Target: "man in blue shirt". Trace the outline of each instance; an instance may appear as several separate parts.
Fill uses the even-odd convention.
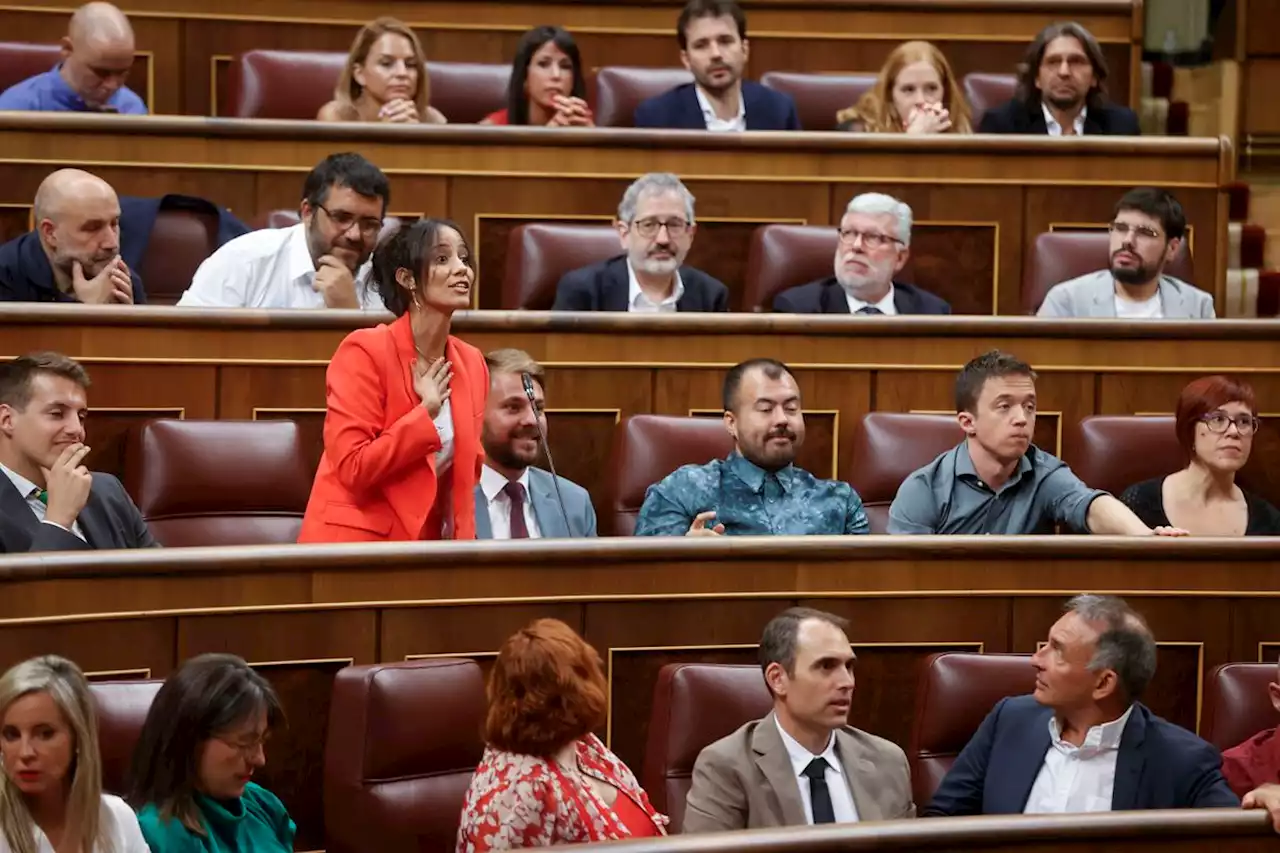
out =
[[[752,359],[729,369],[723,388],[724,425],[735,442],[735,449],[726,460],[715,460],[705,465],[685,465],[648,489],[637,520],[636,535],[672,535],[869,534],[869,524],[860,498],[848,483],[819,479],[792,464],[804,440],[804,422],[799,388],[789,368],[774,359]]]
[[[139,96],[124,85],[134,60],[134,34],[126,16],[111,3],[93,2],[79,8],[72,16],[67,35],[62,38],[62,62],[51,70],[27,79],[0,93],[0,110],[70,112],[107,112],[146,115],[147,107]]]

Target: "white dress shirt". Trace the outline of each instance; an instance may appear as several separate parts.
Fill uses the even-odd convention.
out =
[[[1047,128],[1047,132],[1049,136],[1063,136],[1062,127],[1045,104],[1042,101],[1041,105]],[[1087,113],[1087,107],[1083,107],[1080,112],[1075,118],[1073,122],[1073,127],[1075,135],[1079,136],[1084,135],[1084,126]]]
[[[629,285],[628,311],[632,313],[673,313],[678,310],[677,303],[684,293],[684,287],[678,269],[674,272],[674,284],[671,294],[658,303],[654,303],[641,287],[629,259],[627,265]]]
[[[110,842],[113,853],[150,853],[134,811],[118,796],[103,793],[101,797],[102,805],[100,816],[100,831]],[[45,834],[38,826],[33,826],[36,853],[54,853],[54,848]],[[11,848],[4,833],[0,833],[0,853],[10,853]],[[94,846],[93,853],[102,853],[103,847],[99,844]]]
[[[300,223],[289,228],[256,230],[235,238],[219,248],[199,266],[190,285],[177,304],[185,307],[280,309],[325,307],[324,296],[313,288],[316,267],[307,244],[304,224]],[[386,310],[377,289],[369,283],[371,263],[367,261],[356,273],[356,293],[363,310]]]
[[[1025,814],[1107,812],[1111,809],[1119,745],[1126,725],[1132,712],[1132,704],[1119,719],[1089,729],[1081,746],[1077,747],[1061,738],[1061,727],[1056,715],[1049,717],[1051,744],[1024,808]]]
[[[788,734],[774,716],[774,720],[791,762],[808,824],[814,824],[812,805],[811,781],[803,772],[816,757],[824,758],[828,765],[824,773],[836,823],[857,822],[859,818],[849,784],[844,775],[844,769],[835,748],[835,735],[833,731],[824,750],[820,755],[815,755]]]
[[[442,404],[438,414],[432,419],[443,447],[435,453],[435,463],[437,476],[441,476],[451,468],[454,456],[455,434],[452,412],[451,400],[446,399]]]
[[[1164,314],[1159,290],[1148,300],[1137,301],[1126,299],[1117,294],[1114,298],[1115,311],[1118,318],[1140,319],[1163,318]]]
[[[730,119],[720,119],[701,87],[695,84],[694,89],[708,131],[719,132],[742,132],[746,130],[745,111],[745,100],[740,90],[739,93],[739,106],[737,115]]]
[[[23,476],[1,464],[0,468],[23,497],[39,521],[65,530],[66,528],[55,522],[46,519],[47,509],[46,505],[37,499],[36,494],[40,491],[40,487]],[[77,521],[73,521],[71,531],[76,536],[82,540],[87,542]]]
[[[882,314],[892,316],[899,314],[894,301],[895,290],[891,282],[888,293],[877,302],[871,303],[860,300],[846,289],[846,296],[849,308],[851,314],[857,314],[859,310],[865,307],[873,307],[878,309]]]
[[[487,502],[488,511],[493,540],[506,540],[511,538],[511,499],[503,490],[508,482],[507,478],[486,464],[482,467],[480,485]],[[521,474],[517,481],[525,490],[523,512],[528,538],[535,539],[541,537],[533,507],[529,488],[529,472],[527,467]]]

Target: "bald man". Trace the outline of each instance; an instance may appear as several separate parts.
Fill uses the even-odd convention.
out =
[[[78,302],[86,304],[119,304],[142,303],[146,299],[140,278],[129,269],[120,256],[120,204],[114,189],[99,177],[77,169],[63,169],[50,174],[39,186],[33,206],[36,229],[0,247],[0,301],[45,302]]]
[[[101,112],[146,115],[147,107],[139,96],[124,85],[133,63],[135,42],[132,28],[126,16],[111,3],[93,2],[80,7],[72,16],[67,33],[61,41],[61,62],[51,70],[27,79],[0,93],[0,110],[71,112]]]

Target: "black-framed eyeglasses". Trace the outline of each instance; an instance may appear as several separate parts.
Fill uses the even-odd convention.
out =
[[[646,218],[632,221],[631,225],[641,237],[648,239],[656,237],[661,229],[665,227],[669,236],[675,238],[684,236],[691,227],[690,223],[682,219],[661,220],[654,218]]]
[[[862,231],[854,229],[840,229],[838,232],[840,245],[853,247],[860,236],[863,247],[874,250],[892,243],[902,244],[902,241],[895,237],[876,232]]]
[[[1199,420],[1205,424],[1212,433],[1225,433],[1231,424],[1235,423],[1238,433],[1242,436],[1250,436],[1257,432],[1261,425],[1260,420],[1251,414],[1243,413],[1233,417],[1222,411],[1214,411],[1201,416]]]
[[[320,204],[316,204],[315,207],[323,211],[334,225],[342,232],[346,232],[354,225],[358,225],[361,234],[366,236],[375,235],[380,231],[384,223],[382,219],[369,217],[361,218],[346,211],[332,211]]]
[[[1150,240],[1156,240],[1161,239],[1161,234],[1157,231],[1147,226],[1139,225],[1130,225],[1129,223],[1114,221],[1108,225],[1108,230],[1112,233],[1122,237],[1127,237],[1131,232],[1134,236]]]

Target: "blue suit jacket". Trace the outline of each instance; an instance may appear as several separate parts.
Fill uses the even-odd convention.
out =
[[[694,83],[686,83],[645,101],[635,109],[634,124],[636,128],[657,128],[706,130],[705,120],[696,96]],[[756,82],[742,80],[742,92],[745,108],[746,130],[778,131],[783,130],[802,130],[795,103],[790,95],[770,89]]]
[[[0,302],[76,302],[74,295],[61,293],[56,284],[53,270],[41,245],[38,232],[34,231],[22,235],[0,246]],[[144,304],[147,300],[146,293],[135,265],[125,258],[130,270],[134,304]]]
[[[1050,745],[1049,720],[1053,712],[1029,695],[1002,699],[988,715],[947,774],[922,816],[951,816],[1022,813]],[[1183,808],[1239,807],[1239,801],[1221,774],[1221,756],[1217,749],[1192,733],[1157,716],[1140,703],[1136,703],[1122,735],[1117,758],[1112,804],[1113,811]]]
[[[597,522],[595,512],[588,493],[584,488],[562,477],[558,478],[570,526],[566,529],[564,516],[559,507],[552,475],[543,469],[531,467],[529,471],[529,492],[534,514],[542,538],[597,537]],[[475,490],[476,512],[476,539],[493,539],[487,500],[481,486],[477,485]]]

